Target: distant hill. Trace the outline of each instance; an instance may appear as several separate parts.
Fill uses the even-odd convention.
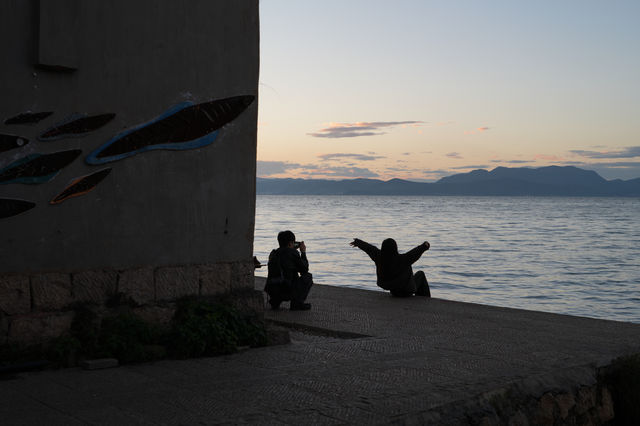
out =
[[[640,196],[640,178],[624,181],[618,179],[607,181],[595,172],[581,169],[571,166],[550,166],[538,168],[515,168],[497,167],[491,171],[479,170],[445,177],[434,183],[425,183],[394,179],[387,181],[371,179],[328,180],[316,179],[279,179],[257,178],[257,193],[279,195],[448,195],[511,196]]]

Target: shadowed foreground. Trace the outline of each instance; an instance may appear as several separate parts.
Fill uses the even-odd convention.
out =
[[[95,371],[72,369],[23,374],[0,382],[0,416],[5,424],[178,424],[250,423],[269,424],[419,423],[450,424],[525,420],[541,422],[565,419],[605,419],[613,414],[610,395],[596,386],[596,370],[620,355],[640,353],[640,325],[421,298],[391,298],[386,293],[316,285],[308,300],[314,305],[310,312],[267,311],[266,318],[293,329],[291,344],[250,350],[230,356],[181,361],[167,361]],[[256,288],[262,288],[264,279],[256,278]]]

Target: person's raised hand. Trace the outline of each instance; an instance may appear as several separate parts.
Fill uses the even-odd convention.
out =
[[[349,246],[356,247],[356,240],[355,237],[353,241],[349,243],[351,245]]]
[[[306,252],[306,246],[303,240],[302,242],[301,240],[299,248],[301,252]]]
[[[428,249],[429,251],[430,245],[431,244],[427,241],[426,240],[423,244],[425,245],[427,251]]]

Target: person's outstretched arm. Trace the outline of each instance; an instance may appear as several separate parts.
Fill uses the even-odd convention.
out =
[[[430,248],[430,244],[426,241],[404,254],[404,256],[410,264],[414,263],[420,258],[422,254]]]
[[[375,262],[379,256],[380,250],[376,247],[362,240],[356,238],[349,244],[362,250],[369,255],[370,258]]]

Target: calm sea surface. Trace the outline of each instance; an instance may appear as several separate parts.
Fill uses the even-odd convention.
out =
[[[307,252],[315,283],[380,290],[375,283],[375,267],[365,253],[348,245],[355,236],[378,246],[385,237],[395,238],[402,253],[427,240],[432,246],[414,266],[414,271],[425,270],[433,297],[486,304],[640,323],[640,199],[617,198],[497,197],[313,196],[263,196],[257,196],[254,254],[265,264],[271,249],[277,247],[276,232],[290,228],[307,246]],[[255,271],[257,276],[267,276],[265,269]]]

